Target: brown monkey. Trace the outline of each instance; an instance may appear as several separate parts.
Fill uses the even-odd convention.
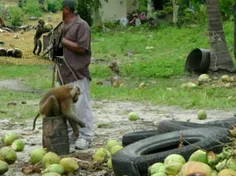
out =
[[[33,54],[37,54],[35,53],[38,47],[38,50],[37,55],[39,55],[41,51],[42,47],[42,43],[40,39],[43,33],[45,33],[44,28],[44,24],[45,24],[44,20],[40,19],[38,21],[38,26],[37,24],[36,31],[34,37],[34,45]]]
[[[113,75],[110,80],[111,83],[113,87],[120,87],[123,83],[122,79],[121,78],[118,74],[119,74],[119,68],[117,62],[113,61],[115,62],[112,62],[109,66],[111,69],[113,73]]]
[[[6,25],[2,17],[0,15],[0,27],[5,27]]]
[[[65,86],[61,86],[54,88],[50,89],[49,91],[45,93],[39,104],[40,113],[34,118],[33,126],[33,130],[35,129],[35,125],[37,118],[41,115],[43,115],[47,117],[57,116],[62,115],[67,118],[76,136],[79,136],[78,125],[85,128],[85,124],[77,118],[77,117],[74,110],[74,103],[78,102],[79,93],[80,95],[80,90],[78,87],[70,85],[63,85]]]
[[[119,74],[119,68],[117,62],[113,61],[115,62],[112,62],[109,66],[113,72],[115,74]]]

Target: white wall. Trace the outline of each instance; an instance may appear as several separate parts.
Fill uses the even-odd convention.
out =
[[[123,17],[127,17],[126,16],[128,12],[132,12],[135,8],[133,5],[135,0],[109,0],[108,3],[103,0],[101,1],[102,5],[102,9],[101,7],[100,12],[102,19],[102,21],[113,21],[118,20]]]

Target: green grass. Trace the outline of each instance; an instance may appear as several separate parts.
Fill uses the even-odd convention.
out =
[[[206,27],[186,28],[177,28],[170,26],[164,26],[155,30],[137,29],[135,28],[122,31],[114,31],[103,33],[97,32],[93,32],[92,37],[93,62],[90,67],[93,80],[91,86],[91,95],[92,99],[105,99],[125,101],[130,101],[147,102],[159,105],[174,105],[185,108],[226,109],[234,109],[236,100],[236,91],[232,88],[212,88],[211,84],[199,88],[189,89],[182,89],[181,85],[190,81],[197,82],[197,75],[192,75],[188,76],[184,71],[184,67],[185,61],[189,53],[195,48],[209,48],[207,29]],[[2,90],[0,94],[0,118],[7,116],[14,116],[13,112],[17,110],[22,118],[32,118],[37,112],[38,107],[36,105],[40,98],[41,93],[51,87],[52,77],[52,65],[0,65],[0,80],[16,79],[21,81],[26,86],[36,90],[35,93],[29,92],[23,92],[6,90]],[[97,85],[97,81],[107,81],[112,75],[109,65],[111,61],[117,61],[119,65],[121,76],[124,81],[124,86],[116,88],[109,85],[111,84]],[[228,22],[224,24],[226,38],[231,55],[233,56],[233,24]],[[146,84],[146,88],[137,88],[142,81]],[[15,106],[8,106],[8,102],[18,102]],[[146,46],[153,46],[153,50],[147,50]],[[35,103],[22,104],[21,101],[27,101]],[[130,57],[127,53],[131,53]]]

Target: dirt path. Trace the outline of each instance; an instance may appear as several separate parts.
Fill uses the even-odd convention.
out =
[[[103,100],[92,100],[92,105],[94,120],[95,129],[95,133],[94,140],[92,146],[89,150],[81,151],[75,151],[79,154],[84,153],[93,153],[96,148],[101,147],[109,139],[116,139],[121,141],[123,134],[129,132],[135,131],[156,129],[155,125],[163,120],[178,120],[196,122],[203,123],[203,122],[232,117],[236,111],[207,110],[208,115],[206,120],[202,121],[197,119],[197,110],[184,110],[177,107],[172,107],[156,106],[146,103],[127,102],[123,102]],[[3,120],[0,120],[0,137],[11,131],[17,132],[24,140],[26,144],[25,148],[23,152],[17,152],[18,158],[16,163],[10,166],[10,170],[4,176],[23,176],[20,165],[29,160],[29,152],[36,148],[42,146],[42,127],[41,120],[38,120],[37,125],[36,131],[32,132],[32,120],[28,120],[23,123],[11,123],[11,121],[7,119]],[[93,176],[105,175],[106,171],[104,170],[91,171],[81,170],[81,175],[89,175]],[[137,113],[141,119],[137,121],[132,123],[127,119],[127,114],[132,111]],[[91,156],[86,160],[91,162]],[[38,176],[40,174],[33,174],[34,176]],[[2,85],[0,82],[0,87]]]

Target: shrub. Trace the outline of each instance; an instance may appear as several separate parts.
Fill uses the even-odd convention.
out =
[[[92,9],[90,5],[90,2],[87,0],[78,0],[77,9],[77,11],[81,18],[85,20],[91,27],[93,23],[92,14]]]
[[[0,16],[5,20],[7,20],[7,18],[9,15],[9,8],[7,8],[0,0]]]
[[[93,23],[92,13],[101,7],[101,4],[100,0],[77,0],[77,9],[76,9],[81,18],[85,20],[91,27]],[[108,2],[108,0],[103,0],[106,2]]]
[[[29,16],[33,16],[40,17],[41,15],[41,6],[38,1],[32,0],[27,0],[24,6],[23,7],[23,11]]]
[[[10,25],[14,26],[18,26],[22,25],[24,18],[24,13],[21,8],[17,7],[11,7],[10,10],[9,15],[9,19],[8,21]]]
[[[233,5],[235,2],[235,0],[219,0],[221,14],[222,14],[224,20],[226,20],[231,19],[229,18],[233,16],[233,8],[232,10]]]
[[[46,4],[47,8],[46,6],[47,11],[53,12],[53,13],[57,12],[57,11],[62,9],[62,0],[46,0]]]

